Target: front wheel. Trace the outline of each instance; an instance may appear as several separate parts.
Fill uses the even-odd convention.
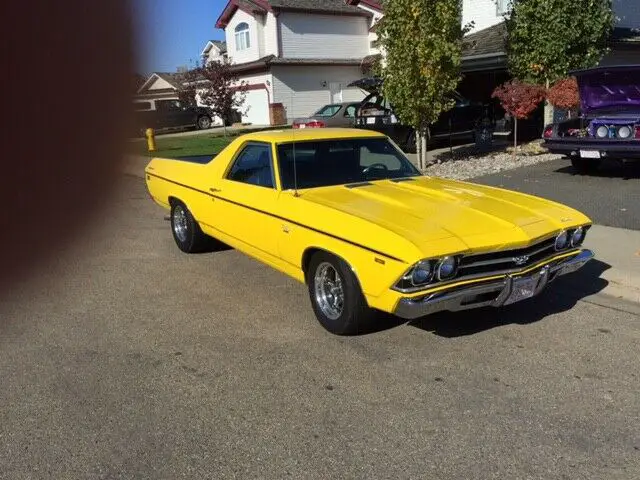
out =
[[[579,158],[575,158],[571,158],[571,163],[574,169],[580,174],[586,174],[593,173],[597,171],[600,165],[600,160],[595,160]]]
[[[197,123],[197,128],[201,130],[209,129],[212,125],[212,121],[210,117],[206,116],[202,116],[198,118]]]
[[[325,252],[318,252],[312,257],[307,270],[307,281],[310,298],[315,315],[322,326],[328,331],[337,335],[352,335],[366,331],[372,318],[373,312],[368,306],[355,275],[349,266],[341,259]]]

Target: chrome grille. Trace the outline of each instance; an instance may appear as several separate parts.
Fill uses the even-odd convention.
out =
[[[460,259],[458,279],[471,276],[483,275],[523,269],[557,253],[554,247],[555,237],[552,237],[525,248],[474,255],[463,257]]]

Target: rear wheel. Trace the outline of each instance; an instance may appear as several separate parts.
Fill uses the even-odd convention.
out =
[[[203,233],[193,216],[186,206],[181,201],[173,201],[171,209],[171,226],[173,237],[179,249],[186,253],[196,253],[204,251],[214,242],[212,238]]]
[[[597,160],[578,158],[573,157],[571,160],[572,165],[575,171],[580,174],[586,174],[593,173],[597,171],[600,165],[600,160]]]
[[[306,275],[310,299],[315,315],[322,326],[328,331],[337,335],[352,335],[366,331],[372,319],[373,311],[368,307],[356,276],[348,265],[341,259],[325,252],[317,252],[310,260]]]

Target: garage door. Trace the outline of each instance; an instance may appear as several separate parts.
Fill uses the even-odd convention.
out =
[[[269,107],[268,94],[266,90],[251,90],[246,92],[245,102],[243,110],[247,110],[245,115],[243,117],[243,123],[249,123],[255,125],[270,125],[269,112]]]

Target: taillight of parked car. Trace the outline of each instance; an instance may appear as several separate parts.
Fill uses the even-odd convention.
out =
[[[327,126],[324,122],[316,120],[311,121],[302,123],[295,123],[291,126],[295,129],[306,128],[323,128]]]
[[[640,139],[640,125],[636,125],[634,128],[635,132],[634,137],[636,139]]]
[[[553,135],[553,126],[547,126],[544,131],[543,134],[543,138],[551,138]]]

